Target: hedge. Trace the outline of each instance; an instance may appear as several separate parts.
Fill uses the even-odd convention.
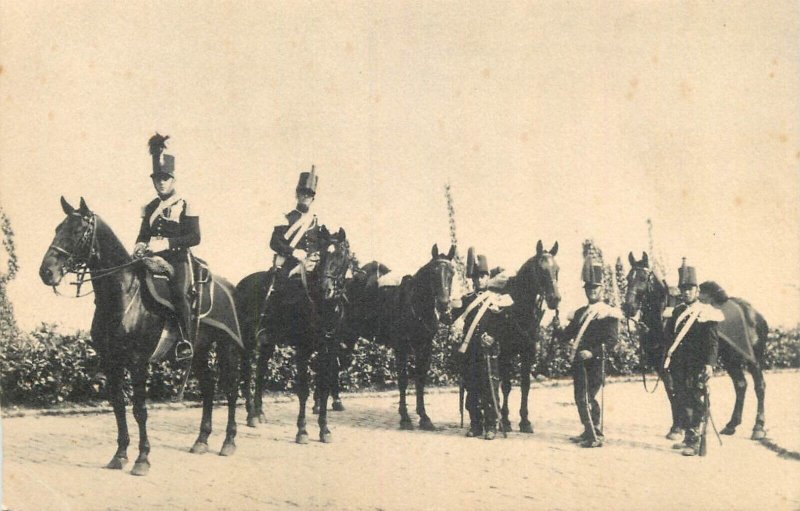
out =
[[[43,324],[32,332],[0,342],[0,402],[3,406],[16,405],[47,407],[65,403],[96,403],[105,401],[106,378],[100,371],[98,358],[86,332],[61,333],[55,324]],[[361,339],[354,350],[351,365],[341,371],[340,382],[344,390],[395,388],[397,380],[393,352],[387,348]],[[771,329],[765,357],[765,368],[800,367],[800,326],[789,330]],[[459,380],[452,351],[456,341],[446,329],[441,329],[435,339],[431,365],[428,380],[431,385],[453,385]],[[564,377],[570,373],[564,344],[552,342],[549,326],[541,329],[538,340],[539,353],[533,372],[549,378]],[[295,372],[292,347],[278,347],[268,367],[268,390],[291,391]],[[152,367],[148,386],[150,400],[169,400],[176,394],[181,373],[167,361]],[[624,331],[619,343],[610,351],[607,366],[609,375],[631,374],[639,371],[638,345],[627,338]],[[184,396],[190,400],[200,399],[196,380],[191,378]]]

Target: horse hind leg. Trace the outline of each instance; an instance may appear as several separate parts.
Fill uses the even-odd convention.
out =
[[[335,357],[327,350],[320,353],[319,362],[319,370],[317,374],[316,394],[318,394],[319,400],[319,414],[318,418],[319,432],[319,438],[322,443],[332,443],[333,437],[327,423],[327,404],[334,373],[334,369]]]
[[[295,441],[299,444],[307,444],[309,441],[309,436],[306,427],[306,406],[309,395],[309,376],[308,372],[310,355],[306,347],[298,347],[296,354],[296,358],[297,372],[295,380],[299,404],[299,411],[297,421],[297,431]]]
[[[256,373],[256,378],[254,402],[253,417],[258,419],[258,423],[266,423],[267,419],[263,411],[263,395],[266,384],[269,368],[268,364],[274,353],[276,346],[273,342],[265,342],[260,345]]]
[[[109,394],[109,400],[112,406],[114,412],[117,425],[117,449],[111,460],[105,468],[121,470],[128,461],[127,451],[130,441],[127,424],[125,401],[122,383],[123,383],[123,369],[120,367],[115,367],[110,370],[108,374],[109,382],[108,390]]]
[[[729,435],[735,434],[736,429],[741,423],[742,419],[742,415],[747,386],[747,382],[742,367],[734,361],[730,361],[727,365],[729,375],[732,380],[736,396],[734,407],[731,418],[724,428],[720,432],[720,434]]]
[[[528,354],[523,354],[521,362],[520,377],[521,402],[520,407],[520,416],[521,420],[519,425],[521,432],[530,434],[534,432],[533,427],[528,418],[528,403],[530,388],[530,378],[532,366],[532,357]]]
[[[406,393],[408,385],[407,353],[406,348],[401,344],[396,351],[396,367],[398,375],[399,401],[398,411],[400,415],[400,429],[409,430],[413,430],[413,424],[407,410],[406,397]]]
[[[431,358],[431,353],[430,346],[427,347],[419,350],[418,349],[415,366],[416,411],[419,417],[419,425],[422,430],[429,431],[436,431],[435,425],[427,414],[424,399],[424,394]]]
[[[753,378],[755,391],[757,399],[757,409],[756,418],[751,437],[754,440],[760,440],[766,438],[765,421],[765,394],[766,384],[761,367],[757,364],[749,364],[748,369]]]
[[[511,432],[512,430],[511,424],[509,418],[509,396],[512,388],[511,379],[511,361],[508,357],[504,357],[501,350],[501,357],[503,357],[500,365],[500,371],[502,394],[502,403],[500,423],[500,428],[502,432]]]
[[[133,383],[133,413],[139,429],[139,454],[131,471],[131,475],[144,476],[149,472],[150,467],[150,463],[148,458],[150,449],[146,426],[148,415],[146,404],[146,390],[147,370],[146,366],[135,370],[132,375]]]

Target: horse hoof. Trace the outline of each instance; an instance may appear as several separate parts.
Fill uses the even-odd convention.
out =
[[[128,461],[128,457],[124,457],[126,458],[114,456],[111,460],[106,466],[107,469],[117,470],[121,470]]]
[[[222,447],[219,453],[220,456],[231,456],[236,452],[236,447],[235,442],[231,441],[229,442],[225,442]]]
[[[531,434],[535,432],[534,431],[531,423],[529,422],[522,422],[524,423],[520,423],[520,432],[525,433]]]
[[[297,444],[299,444],[304,445],[309,443],[309,437],[307,432],[298,432],[295,440]]]
[[[436,431],[436,427],[435,426],[429,418],[425,418],[420,420],[419,425],[420,429],[424,430],[425,431]]]
[[[197,440],[190,450],[190,453],[197,454],[203,454],[207,453],[209,449],[207,443],[203,443],[198,441]]]
[[[150,466],[150,463],[147,461],[137,461],[134,465],[131,471],[131,474],[137,476],[144,476],[148,474]]]
[[[412,422],[409,420],[401,420],[400,423],[400,429],[403,430],[414,430],[414,426]]]
[[[766,431],[763,429],[754,429],[752,433],[751,438],[753,440],[761,440],[765,438],[766,438]]]
[[[328,431],[326,432],[320,432],[320,441],[323,443],[331,443],[333,440],[332,432]]]
[[[501,421],[499,428],[501,432],[505,432],[506,433],[511,432],[514,430],[513,429],[510,422],[503,422]]]
[[[247,426],[252,428],[256,428],[258,423],[255,417],[248,417],[247,420],[246,424]]]
[[[736,429],[734,426],[726,425],[723,429],[718,432],[722,435],[734,435],[736,431]]]
[[[332,410],[338,412],[345,411],[345,408],[341,400],[334,400],[332,404]]]
[[[315,404],[312,408],[312,414],[317,415],[320,413],[320,409],[318,405]]]
[[[258,421],[260,423],[267,423],[267,419],[264,413],[262,411],[260,414],[259,412]]]

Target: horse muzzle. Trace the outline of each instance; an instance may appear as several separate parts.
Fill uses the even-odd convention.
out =
[[[545,300],[547,305],[550,310],[556,310],[560,303],[561,299],[560,295],[556,294],[546,295]]]
[[[64,273],[62,264],[54,257],[50,256],[45,258],[40,267],[39,271],[39,275],[43,283],[48,286],[56,286],[60,283]]]

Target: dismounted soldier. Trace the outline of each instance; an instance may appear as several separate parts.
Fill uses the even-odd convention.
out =
[[[192,279],[189,248],[198,245],[201,239],[198,215],[187,200],[178,194],[175,187],[175,157],[168,154],[163,154],[168,136],[162,136],[156,133],[148,142],[152,160],[152,182],[158,196],[143,207],[141,225],[134,249],[134,256],[141,257],[148,251],[163,258],[173,266],[174,274],[170,280],[171,299],[177,313],[182,340],[176,345],[176,355],[178,359],[191,357],[193,352],[192,346],[195,335],[190,302],[188,295]]]
[[[273,265],[273,281],[271,293],[281,292],[286,303],[295,303],[306,296],[303,280],[312,285],[312,279],[303,279],[301,273],[314,271],[320,258],[319,252],[321,228],[316,216],[310,209],[315,197],[318,179],[313,166],[311,172],[301,172],[296,189],[296,207],[284,216],[284,220],[274,227],[269,246],[275,253]]]
[[[601,447],[604,441],[601,408],[596,399],[597,394],[604,383],[604,363],[605,351],[618,341],[619,321],[622,317],[621,311],[603,302],[603,266],[587,258],[584,264],[582,275],[588,304],[576,310],[567,327],[560,332],[558,336],[563,341],[571,340],[571,354],[574,389],[574,398],[584,430],[580,435],[570,438],[574,442],[579,443],[583,448]]]
[[[499,343],[495,341],[494,332],[497,316],[502,307],[510,305],[510,297],[498,294],[488,290],[490,272],[486,257],[478,254],[474,264],[468,263],[468,277],[472,277],[474,291],[454,302],[453,317],[457,318],[453,324],[455,329],[463,329],[464,339],[458,351],[464,355],[462,370],[467,393],[466,404],[470,419],[470,427],[467,437],[483,437],[488,440],[495,439],[497,428],[497,397],[499,382],[499,369],[498,365]]]
[[[705,304],[698,300],[698,284],[695,267],[686,266],[685,259],[679,271],[679,286],[684,302],[675,307],[666,324],[666,330],[670,343],[664,365],[671,375],[674,387],[675,396],[678,401],[680,426],[684,429],[684,441],[673,447],[682,449],[682,455],[691,456],[699,454],[700,437],[699,433],[706,411],[705,398],[707,381],[713,374],[713,368],[717,358],[718,337],[716,323],[724,319],[722,313],[710,305]]]

